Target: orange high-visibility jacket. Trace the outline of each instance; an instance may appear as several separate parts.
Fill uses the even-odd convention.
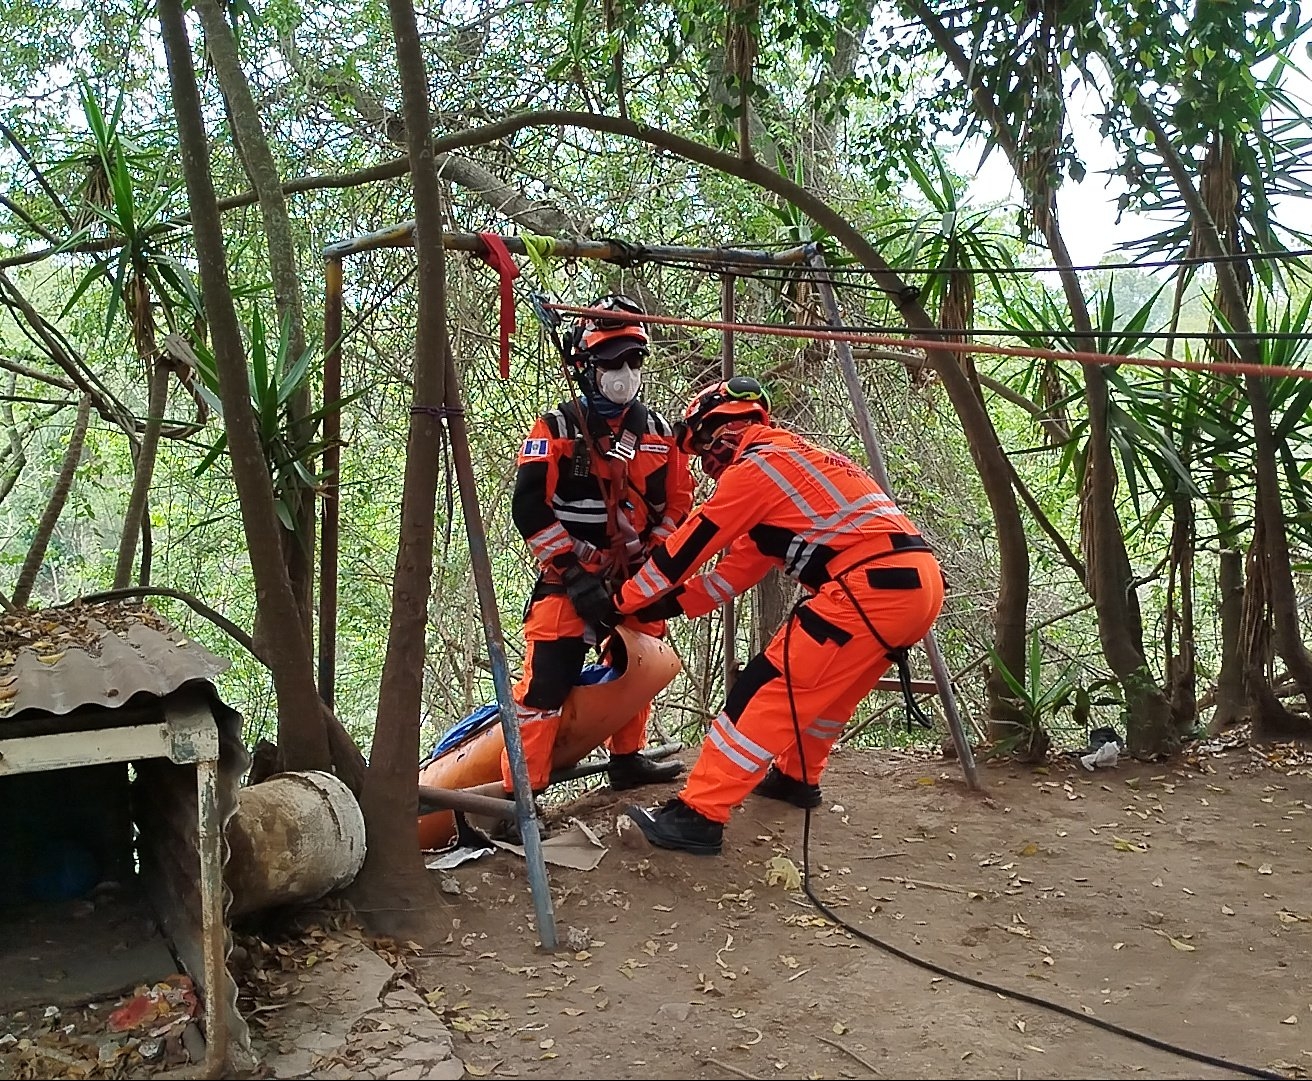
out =
[[[654,410],[646,410],[646,422],[636,444],[634,458],[623,465],[595,458],[605,455],[622,427],[623,416],[608,420],[588,413],[596,454],[591,453],[583,435],[576,403],[563,403],[539,417],[519,449],[512,512],[513,521],[547,576],[555,578],[575,557],[588,570],[607,569],[627,578],[628,567],[614,567],[611,553],[622,550],[626,539],[639,560],[651,546],[670,535],[691,509],[693,480],[686,455],[677,448],[670,424]],[[613,493],[614,508],[607,507],[607,493]],[[612,535],[612,521],[619,536]]]
[[[656,549],[636,575],[621,588],[618,604],[620,612],[635,613],[659,600],[689,616],[703,615],[757,584],[771,568],[779,568],[813,593],[830,580],[829,565],[835,557],[894,534],[915,538],[919,531],[865,471],[847,458],[814,445],[789,430],[762,424],[746,428],[739,450],[720,478],[714,494]],[[730,550],[711,571],[692,577],[701,565],[726,547]]]

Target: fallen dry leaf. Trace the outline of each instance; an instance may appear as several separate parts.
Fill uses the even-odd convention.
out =
[[[837,1035],[843,1035],[848,1031],[847,1027],[841,1022],[835,1022],[831,1030]]]
[[[1264,863],[1258,867],[1258,873],[1264,875],[1269,875],[1273,874],[1273,869],[1271,864],[1267,863]]]
[[[1292,1015],[1282,1020],[1281,1024],[1292,1025],[1299,1023],[1297,1015]]]
[[[785,856],[773,856],[765,864],[766,872],[765,879],[766,885],[778,885],[789,891],[801,889],[801,877],[798,869],[791,859]]]
[[[1196,947],[1188,943],[1169,935],[1166,931],[1156,928],[1155,933],[1167,938],[1172,947],[1183,952],[1196,952]]]
[[[1235,910],[1229,906],[1223,904],[1220,910],[1223,915],[1232,916],[1235,914]]]

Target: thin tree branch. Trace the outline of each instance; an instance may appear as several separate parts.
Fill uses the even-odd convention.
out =
[[[37,369],[27,366],[16,360],[0,357],[0,367],[25,377],[51,385],[70,392],[77,389],[72,382],[51,374],[44,373]]]
[[[0,204],[7,208],[30,228],[48,242],[52,244],[58,244],[58,237],[39,222],[20,206],[4,195],[0,193]]]
[[[50,199],[52,203],[70,227],[74,225],[74,219],[58,194],[46,179],[44,174],[26,147],[9,126],[0,121],[0,131],[28,166],[34,177]]]
[[[251,636],[226,617],[193,595],[173,588],[146,586],[134,586],[91,593],[73,599],[57,607],[62,608],[81,603],[87,604],[145,596],[163,596],[179,600],[221,629],[264,665],[269,667],[269,661],[259,650]]]

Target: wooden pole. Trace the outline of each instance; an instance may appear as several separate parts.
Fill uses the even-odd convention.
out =
[[[327,480],[322,493],[320,553],[318,683],[320,697],[329,709],[334,708],[339,559],[340,485],[340,415],[337,405],[341,397],[341,344],[343,301],[343,265],[341,259],[328,259],[325,268],[325,284],[323,404],[325,408],[323,423],[324,448],[322,466]]]

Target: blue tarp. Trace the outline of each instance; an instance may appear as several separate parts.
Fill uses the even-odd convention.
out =
[[[425,762],[429,762],[481,732],[492,725],[498,723],[499,709],[496,703],[478,707],[446,732],[435,746]],[[582,670],[575,685],[591,685],[609,682],[617,678],[619,673],[609,665],[588,664]]]

